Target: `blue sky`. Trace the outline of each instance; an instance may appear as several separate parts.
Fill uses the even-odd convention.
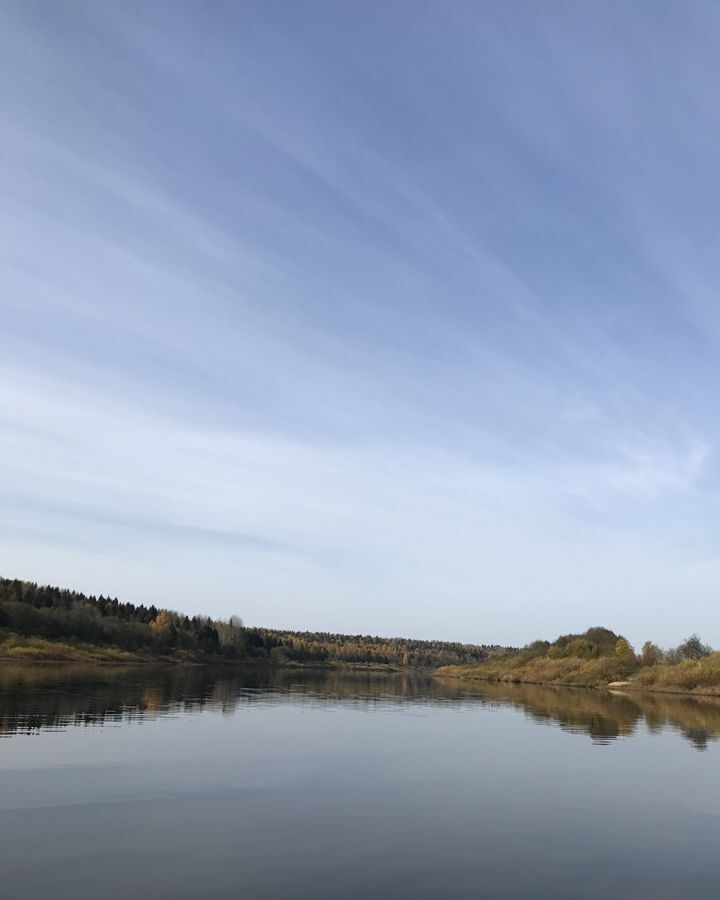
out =
[[[720,584],[717,384],[720,380],[720,257],[717,252],[720,139],[720,5],[700,2],[362,2],[6,2],[0,6],[0,573],[268,625],[517,644],[600,623],[669,645],[693,630],[718,645]]]

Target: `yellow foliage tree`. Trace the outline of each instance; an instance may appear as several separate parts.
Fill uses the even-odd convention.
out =
[[[174,623],[172,614],[166,610],[161,610],[149,625],[157,634],[164,636],[169,635],[174,629]]]

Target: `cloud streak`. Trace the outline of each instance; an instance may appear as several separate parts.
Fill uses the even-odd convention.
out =
[[[668,4],[650,27],[641,10],[615,4],[592,11],[525,4],[519,18],[503,4],[432,6],[368,4],[367,14],[318,2],[297,11],[290,6],[127,4],[112,10],[81,2],[52,9],[8,2],[2,9],[0,191],[2,359],[0,363],[0,561],[3,572],[268,623],[512,642],[605,620],[638,639],[674,640],[682,627],[712,632],[718,436],[707,388],[718,376],[714,261],[708,252],[720,121],[705,94],[718,69],[710,38],[720,27],[715,9]],[[676,63],[672,73],[656,64],[666,54]]]

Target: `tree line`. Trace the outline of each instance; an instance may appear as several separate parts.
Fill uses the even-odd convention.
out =
[[[720,694],[720,653],[714,651],[693,633],[676,647],[664,650],[654,643],[647,640],[638,654],[626,638],[604,627],[594,627],[581,634],[564,634],[553,642],[538,640],[518,650],[494,655],[476,666],[451,666],[441,668],[438,674],[479,680],[581,686],[596,686],[617,682],[631,682],[636,687],[666,690],[694,691]]]
[[[449,642],[316,632],[304,632],[243,626],[241,618],[215,619],[205,616],[191,616],[155,606],[119,601],[116,597],[88,595],[75,591],[13,579],[0,578],[0,636],[16,635],[22,638],[39,638],[49,641],[119,648],[126,651],[168,655],[178,659],[207,658],[282,663],[327,664],[368,664],[418,668],[429,668],[442,665],[478,663],[500,648]]]
[[[684,662],[701,660],[714,654],[713,648],[703,642],[697,634],[691,635],[675,647],[663,649],[653,642],[647,640],[643,645],[641,651],[637,653],[628,640],[609,629],[599,626],[588,629],[584,634],[574,634],[562,635],[552,643],[540,640],[532,643],[516,652],[517,658],[528,659],[544,656],[550,659],[576,658],[589,660],[613,656],[621,658],[632,668],[649,667],[659,665],[676,665]]]
[[[271,629],[255,628],[247,630],[251,648],[264,650],[273,660],[280,661],[363,663],[418,668],[430,668],[443,665],[478,663],[502,648],[492,646],[464,644],[455,642],[431,641],[361,635],[347,635],[338,633],[285,631]]]
[[[207,617],[180,615],[154,606],[138,605],[102,595],[96,596],[51,586],[42,586],[31,582],[2,578],[0,582],[0,628],[24,637],[39,637],[51,641],[65,641],[104,646],[109,645],[131,651],[163,652],[173,650],[199,655],[220,653],[223,647],[217,624]]]

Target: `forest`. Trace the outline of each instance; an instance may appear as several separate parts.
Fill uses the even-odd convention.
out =
[[[476,664],[504,648],[447,642],[319,632],[302,632],[245,626],[240,618],[216,619],[198,615],[190,616],[153,605],[138,605],[102,595],[96,596],[15,579],[0,578],[0,659],[73,659],[117,661],[143,661],[157,659],[171,661],[264,662],[276,665],[308,664],[323,665],[370,665],[425,669],[439,666]]]

